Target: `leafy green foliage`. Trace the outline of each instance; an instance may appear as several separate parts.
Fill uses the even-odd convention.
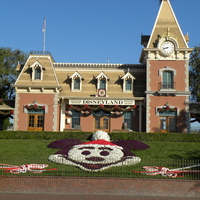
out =
[[[22,64],[24,64],[27,58],[27,55],[21,51],[17,49],[17,50],[12,51],[11,48],[0,48],[0,95],[1,99],[10,99],[14,98],[14,89],[11,85],[15,82],[17,75],[16,67],[19,62]]]
[[[200,47],[196,46],[195,48],[194,46],[193,53],[192,51],[189,64],[190,66],[190,73],[189,71],[190,84],[191,96],[192,100],[199,102],[200,102]]]
[[[147,133],[141,132],[143,133],[137,132],[125,132],[127,133],[119,132],[113,132],[115,133],[111,133],[110,136],[112,140],[122,140],[120,139],[129,140],[135,140],[144,141],[146,144],[146,141],[153,141],[170,142],[200,142],[200,134],[196,134],[180,133]]]
[[[172,142],[200,142],[200,134],[176,133],[160,133],[130,132],[112,132],[114,133],[109,133],[109,135],[112,141],[119,140],[137,140],[146,142],[147,141],[151,141]],[[35,132],[27,131],[0,131],[0,139],[22,139],[47,140],[51,140],[72,139],[76,139],[85,141],[86,140],[91,140],[92,132],[55,132],[39,131]]]

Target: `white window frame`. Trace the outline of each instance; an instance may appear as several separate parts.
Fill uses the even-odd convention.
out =
[[[128,93],[132,93],[133,91],[133,85],[135,78],[130,72],[128,72],[121,78],[123,81],[123,92]],[[126,80],[131,80],[131,89],[130,90],[126,90]]]
[[[163,83],[163,75],[165,71],[168,71],[173,72],[173,84],[174,82],[174,78],[176,75],[177,74],[176,69],[170,68],[169,66],[165,66],[165,67],[159,70],[159,76],[161,76],[161,83]],[[169,89],[160,89],[163,90],[176,90],[172,88],[167,88]]]
[[[36,61],[35,63],[30,66],[30,67],[32,70],[32,81],[39,81],[43,80],[43,76],[45,68],[45,67],[41,65],[42,64],[38,62],[40,61]],[[41,71],[41,74],[40,79],[35,79],[35,71],[38,67]]]
[[[78,71],[76,71],[71,77],[70,75],[71,83],[71,91],[74,92],[81,92],[82,90],[82,82],[84,79]],[[75,82],[74,81],[75,79],[79,79],[80,81],[80,85],[79,89],[75,89],[74,86]]]
[[[101,90],[100,85],[100,81],[101,79],[105,79],[106,80],[106,84],[105,82],[106,86],[105,89],[107,94],[108,89],[108,85],[109,77],[103,72],[102,72],[96,77],[97,81],[97,92],[100,88]]]

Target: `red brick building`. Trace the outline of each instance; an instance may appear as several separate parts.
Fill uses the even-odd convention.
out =
[[[144,47],[141,54],[140,61],[141,64],[117,64],[59,63],[55,62],[52,56],[47,52],[38,53],[32,52],[24,66],[18,66],[20,74],[16,82],[13,86],[16,90],[16,95],[14,121],[14,130],[43,131],[62,131],[71,130],[94,131],[100,129],[110,132],[126,129],[131,131],[156,132],[187,132],[190,125],[189,109],[188,105],[190,92],[189,91],[189,81],[188,62],[190,53],[192,49],[188,47],[188,36],[184,36],[179,25],[169,0],[162,0],[158,14],[151,35],[142,35],[141,42]]]

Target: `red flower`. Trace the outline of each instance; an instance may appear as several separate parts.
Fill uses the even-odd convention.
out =
[[[12,116],[14,114],[14,110],[11,110],[10,113]]]
[[[45,110],[45,106],[42,106],[42,109]]]
[[[87,108],[89,106],[86,104],[85,103],[84,108]]]
[[[24,106],[27,108],[29,108],[29,106],[27,105]]]
[[[35,108],[33,109],[35,109],[39,108],[38,107],[37,103],[36,105],[35,103],[33,107]]]
[[[137,105],[132,106],[134,107],[135,110],[137,106]]]
[[[171,108],[168,106],[165,108],[168,110]]]
[[[100,104],[100,107],[103,108],[104,108],[104,105]]]

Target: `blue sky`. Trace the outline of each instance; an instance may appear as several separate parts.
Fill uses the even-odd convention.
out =
[[[43,50],[43,35],[42,28],[44,17],[47,19],[46,36],[46,50],[50,51],[56,62],[95,63],[106,63],[108,58],[111,63],[118,63],[135,64],[139,63],[139,59],[142,47],[140,43],[141,34],[150,34],[152,30],[159,8],[159,1],[153,0],[0,0],[0,16],[1,32],[0,47],[8,47],[26,52],[33,50]],[[200,44],[199,25],[199,19],[198,19],[200,4],[200,0],[171,0],[171,4],[184,34],[189,33],[190,41],[188,46],[193,47]]]

